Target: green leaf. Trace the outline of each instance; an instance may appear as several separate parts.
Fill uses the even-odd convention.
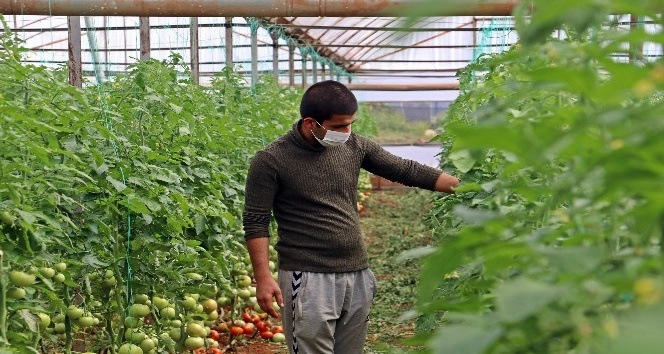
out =
[[[16,211],[23,220],[27,223],[32,225],[33,224],[34,224],[37,219],[37,217],[35,213],[29,212],[24,211],[20,209],[16,209]]]
[[[87,254],[81,259],[84,264],[97,269],[109,267],[110,263],[104,262],[99,259],[96,255],[92,254]]]
[[[111,183],[116,190],[116,191],[121,192],[128,187],[123,183],[117,180],[110,176],[107,176],[106,179],[109,183]]]
[[[194,218],[195,227],[196,231],[196,234],[199,235],[205,231],[206,229],[206,220],[205,216],[200,214],[196,214]]]
[[[494,293],[496,300],[496,314],[499,319],[506,323],[515,323],[520,321],[537,313],[543,307],[554,301],[562,292],[561,288],[556,286],[524,278],[519,278],[515,280],[510,280],[498,285]]]
[[[606,341],[606,347],[603,353],[610,354],[631,354],[635,353],[654,354],[661,352],[661,348],[664,348],[664,337],[661,330],[662,318],[664,318],[664,305],[660,303],[658,306],[653,306],[646,309],[642,308],[625,315],[619,319],[616,331],[617,337]],[[605,321],[613,320],[611,317]]]
[[[39,318],[31,313],[30,312],[30,311],[26,309],[22,309],[18,311],[18,312],[20,316],[25,322],[29,329],[33,332],[37,332],[38,328]]]
[[[500,328],[485,328],[479,325],[456,324],[442,326],[436,333],[428,345],[435,353],[482,354],[502,335],[503,330]]]
[[[397,262],[401,262],[414,259],[419,259],[430,255],[434,253],[436,249],[430,246],[421,247],[403,252],[397,257]]]
[[[462,150],[456,151],[449,154],[449,158],[455,167],[462,173],[466,173],[472,169],[476,162],[476,161],[471,155],[470,151],[466,149]]]
[[[559,248],[543,248],[538,251],[549,259],[551,265],[557,269],[562,273],[579,274],[585,274],[593,272],[604,260],[603,254],[598,247],[563,247]]]
[[[149,214],[151,213],[147,206],[143,203],[142,198],[136,196],[136,195],[131,194],[127,196],[127,207],[132,211],[141,214]]]

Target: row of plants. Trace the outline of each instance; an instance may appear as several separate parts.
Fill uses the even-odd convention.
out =
[[[443,145],[443,168],[463,180],[456,195],[438,197],[427,220],[437,239],[437,247],[417,249],[405,257],[424,257],[417,302],[419,334],[412,342],[424,345],[432,353],[656,353],[663,344],[659,330],[664,313],[664,179],[662,138],[664,131],[664,59],[647,57],[638,49],[650,43],[664,44],[662,2],[652,1],[536,1],[520,6],[516,18],[519,43],[504,53],[484,56],[461,72],[461,94],[448,111],[438,139]],[[630,14],[651,25],[619,26],[620,13]],[[564,31],[563,39],[551,38],[552,30]]]
[[[224,69],[206,89],[192,82],[187,64],[177,54],[163,62],[148,60],[132,65],[125,74],[101,85],[88,84],[83,90],[68,86],[66,72],[21,63],[25,50],[7,27],[0,35],[0,193],[0,341],[2,352],[35,353],[107,350],[112,353],[132,354],[217,349],[260,336],[279,342],[284,336],[253,327],[240,334],[236,328],[257,326],[252,315],[261,316],[261,329],[272,328],[255,304],[252,273],[242,236],[241,221],[244,182],[249,159],[255,152],[288,130],[297,119],[301,90],[280,87],[267,75],[253,89],[231,68]],[[370,119],[364,118],[353,129],[369,134],[374,127]],[[252,314],[251,326],[241,317]],[[273,272],[277,253],[271,251]]]

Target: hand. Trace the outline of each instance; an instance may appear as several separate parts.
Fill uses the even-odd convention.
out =
[[[271,277],[267,277],[260,280],[256,278],[256,296],[258,304],[263,311],[275,318],[280,318],[279,313],[275,310],[273,304],[275,298],[277,303],[280,307],[284,307],[283,302],[282,293],[276,281]]]
[[[434,189],[437,191],[446,193],[451,194],[455,193],[454,188],[459,185],[459,180],[455,177],[445,173],[442,173],[437,180]]]

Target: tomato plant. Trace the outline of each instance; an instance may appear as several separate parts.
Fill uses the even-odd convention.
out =
[[[461,76],[461,95],[448,111],[439,139],[444,145],[443,169],[457,173],[463,182],[455,195],[439,197],[428,219],[441,246],[420,251],[427,254],[418,292],[420,342],[431,352],[497,353],[542,352],[626,353],[644,351],[662,341],[656,334],[631,330],[636,322],[641,329],[654,325],[654,314],[663,314],[662,253],[663,173],[657,162],[664,157],[660,142],[664,127],[664,68],[661,61],[632,55],[631,61],[616,59],[617,54],[629,58],[628,48],[661,41],[661,8],[649,1],[637,2],[616,0],[607,2],[579,1],[571,8],[559,2],[534,1],[531,16],[516,16],[520,43],[504,53],[484,56],[464,70]],[[626,18],[613,16],[627,8],[646,20],[660,25],[653,32],[638,28],[627,30],[618,23]],[[553,29],[565,33],[560,40],[551,36]]]

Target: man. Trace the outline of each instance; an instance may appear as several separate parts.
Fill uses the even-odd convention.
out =
[[[273,308],[273,300],[280,304],[287,344],[292,354],[362,354],[367,331],[369,310],[376,290],[376,280],[368,267],[367,253],[361,232],[356,198],[360,168],[375,174],[406,185],[450,193],[459,182],[456,178],[430,167],[392,155],[370,140],[351,132],[358,105],[355,97],[347,87],[337,81],[324,81],[312,85],[303,96],[300,107],[301,118],[289,132],[257,153],[252,159],[246,184],[245,208],[243,213],[245,236],[257,285],[256,296],[260,307],[272,317],[279,316]],[[272,213],[277,221],[279,238],[277,244],[279,271],[278,284],[271,276],[268,263],[269,236],[268,227]]]

